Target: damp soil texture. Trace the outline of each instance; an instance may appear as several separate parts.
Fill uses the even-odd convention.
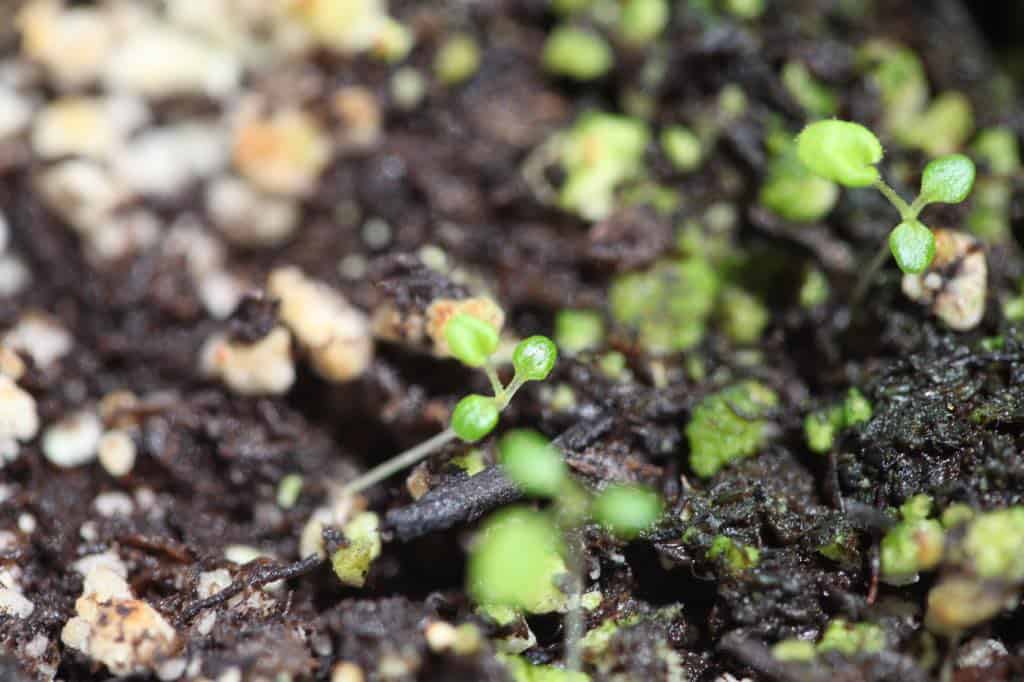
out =
[[[466,560],[481,519],[509,504],[531,505],[497,465],[496,439],[509,428],[534,428],[558,444],[574,479],[594,492],[616,483],[644,484],[664,497],[664,517],[628,543],[590,522],[581,526],[585,674],[590,681],[1024,680],[1024,261],[1021,257],[1024,184],[1017,147],[1024,125],[1012,60],[977,29],[967,7],[951,0],[440,0],[247,2],[204,0],[73,2],[34,0],[0,7],[0,679],[6,680],[431,681],[577,681],[564,670],[564,614],[499,612],[474,602],[466,587]],[[854,288],[896,221],[893,209],[872,189],[838,189],[794,166],[789,140],[809,121],[834,116],[871,126],[886,147],[880,170],[897,191],[912,197],[928,158],[953,151],[971,155],[979,168],[974,191],[964,204],[927,208],[929,226],[962,232],[968,246],[917,282],[918,299],[890,259],[855,302]],[[437,316],[481,297],[500,305],[505,341],[547,333],[562,347],[553,375],[520,391],[491,436],[473,445],[454,441],[417,466],[348,499],[339,490],[358,474],[444,429],[459,397],[489,390],[486,378],[445,356]],[[381,547],[360,588],[340,582],[328,557],[354,544],[344,528],[360,512],[377,514]],[[556,54],[545,47],[557,29],[583,40]]]

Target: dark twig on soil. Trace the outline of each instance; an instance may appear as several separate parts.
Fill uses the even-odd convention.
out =
[[[247,589],[256,589],[268,584],[282,580],[292,579],[307,574],[324,564],[326,560],[319,556],[313,555],[300,561],[286,565],[256,563],[252,570],[247,570],[244,574],[222,590],[206,598],[196,600],[185,606],[179,619],[179,623],[186,623],[203,610],[220,605],[232,597]]]

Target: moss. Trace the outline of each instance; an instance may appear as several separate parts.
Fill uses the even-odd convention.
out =
[[[841,618],[836,618],[829,622],[816,648],[819,653],[830,651],[836,651],[847,656],[853,656],[859,654],[868,654],[881,652],[885,648],[886,640],[884,631],[877,625],[870,623],[851,623]]]
[[[561,145],[561,161],[567,177],[559,195],[560,206],[587,219],[596,220],[606,217],[614,207],[614,192],[621,184],[638,176],[642,167],[643,155],[650,136],[647,125],[641,121],[627,117],[597,112],[591,112],[581,116],[567,134]]]
[[[748,345],[757,343],[770,319],[769,311],[759,299],[739,287],[732,286],[724,289],[719,303],[722,329],[731,340],[738,344]]]
[[[799,62],[791,61],[784,65],[781,76],[783,85],[788,92],[807,114],[814,118],[825,118],[836,115],[837,110],[837,99],[832,90],[815,80],[805,65]]]
[[[1013,582],[1024,581],[1024,554],[1021,550],[1024,545],[1024,506],[1016,506],[1010,508],[984,513],[971,521],[964,541],[963,548],[975,573],[982,578],[1000,579]]]
[[[811,662],[815,657],[816,653],[815,644],[812,642],[793,638],[780,641],[772,647],[772,654],[775,659],[784,662]]]
[[[777,404],[778,399],[775,393],[756,381],[746,381],[732,386],[705,398],[694,410],[691,419],[686,428],[690,449],[690,465],[697,475],[706,478],[715,474],[724,466],[735,460],[752,455],[764,445],[767,423],[763,418],[765,411]]]
[[[601,77],[609,71],[614,63],[614,56],[611,49],[601,35],[591,30],[569,26],[561,26],[552,31],[545,42],[542,55],[542,63],[548,72],[582,81],[591,80]]]
[[[378,516],[371,512],[362,512],[345,525],[343,529],[348,545],[337,550],[332,557],[332,568],[341,582],[354,587],[362,587],[371,564],[381,554],[381,542]]]
[[[555,331],[554,336],[560,351],[570,355],[598,347],[603,343],[605,333],[603,316],[597,311],[577,309],[563,309],[556,315],[554,327]]]
[[[522,657],[508,654],[499,654],[498,658],[506,667],[515,682],[588,682],[591,678],[582,672],[571,672],[552,666],[531,664]]]
[[[679,125],[667,126],[662,132],[660,138],[662,149],[668,159],[677,170],[684,172],[690,172],[699,168],[703,158],[703,152],[700,140],[690,129]]]
[[[805,440],[810,450],[817,453],[827,453],[832,449],[836,435],[841,427],[841,411],[835,408],[830,410],[816,411],[806,416],[804,422]]]
[[[451,463],[463,470],[468,476],[473,476],[483,471],[486,467],[483,454],[480,450],[474,448],[462,455],[452,458]]]
[[[643,349],[649,353],[664,354],[690,349],[701,341],[705,332],[706,321],[712,309],[719,286],[719,278],[709,264],[701,258],[689,258],[680,260],[662,261],[645,271],[628,273],[618,276],[613,282],[609,292],[610,310],[615,321],[634,330]]]
[[[727,536],[723,535],[716,535],[712,541],[711,546],[706,555],[708,560],[721,560],[732,573],[740,573],[755,566],[759,563],[760,553],[758,549],[754,547],[737,543]]]

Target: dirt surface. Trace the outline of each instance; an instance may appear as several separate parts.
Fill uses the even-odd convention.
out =
[[[601,591],[600,605],[585,612],[588,629],[619,623],[607,645],[586,655],[592,680],[1024,680],[1024,614],[1012,586],[1005,609],[952,637],[934,633],[923,624],[929,590],[954,569],[949,562],[902,587],[879,581],[879,543],[910,496],[927,493],[938,513],[957,502],[984,512],[1024,504],[1024,328],[1004,314],[1004,303],[1021,295],[1021,174],[1009,176],[1008,233],[985,244],[988,272],[985,316],[972,331],[955,332],[900,292],[900,275],[890,261],[859,306],[849,306],[856,280],[892,226],[893,209],[869,190],[844,190],[828,217],[804,225],[787,221],[762,207],[757,196],[771,163],[764,141],[777,121],[793,132],[809,119],[779,78],[783,63],[798,59],[838,95],[838,114],[881,129],[882,96],[857,63],[857,48],[882,37],[915,50],[933,92],[962,91],[973,105],[975,131],[999,125],[1024,134],[1021,102],[966,12],[956,2],[773,0],[758,19],[740,20],[714,3],[675,2],[666,37],[637,48],[613,40],[615,67],[602,79],[580,84],[545,73],[537,56],[557,19],[545,0],[392,1],[389,14],[415,33],[416,45],[401,64],[425,76],[424,99],[408,109],[395,102],[393,66],[367,54],[345,56],[319,46],[247,64],[233,92],[144,94],[148,128],[214,119],[227,139],[247,96],[269,111],[297,107],[328,123],[332,149],[309,190],[286,197],[297,214],[295,229],[269,246],[227,237],[203,197],[217,176],[238,172],[238,156],[166,193],[127,190],[105,221],[142,211],[158,227],[144,239],[119,221],[101,255],[100,238],[40,188],[44,174],[82,152],[42,153],[29,127],[0,138],[0,211],[10,231],[1,266],[0,329],[14,330],[39,313],[67,337],[66,347],[47,358],[54,330],[5,343],[25,366],[15,385],[35,399],[39,428],[0,469],[0,585],[32,603],[28,615],[0,606],[0,679],[100,682],[111,669],[61,638],[83,592],[82,557],[113,555],[134,597],[149,604],[176,633],[171,653],[140,663],[132,680],[507,680],[511,673],[493,654],[512,633],[537,637],[522,656],[539,665],[563,660],[562,621],[557,613],[502,627],[477,611],[464,587],[466,550],[478,519],[522,496],[494,465],[494,436],[479,445],[488,468],[472,477],[450,461],[470,446],[451,444],[424,465],[373,487],[355,503],[382,517],[384,545],[362,588],[342,586],[325,560],[301,556],[302,532],[318,509],[332,509],[340,486],[360,472],[442,429],[459,396],[488,389],[485,378],[433,353],[421,327],[431,302],[489,294],[505,310],[508,337],[554,332],[555,316],[564,307],[600,310],[609,332],[595,351],[562,356],[548,382],[526,387],[501,417],[501,430],[524,425],[555,439],[577,479],[595,491],[613,482],[643,482],[665,495],[665,519],[641,538],[625,544],[593,525],[584,526],[586,591]],[[720,93],[728,85],[743,91],[747,106],[714,135],[696,172],[676,171],[654,139],[643,156],[647,179],[677,193],[673,210],[621,205],[601,221],[587,221],[539,195],[528,165],[544,142],[585,111],[641,108],[652,127],[722,118]],[[768,321],[754,343],[736,343],[714,313],[700,342],[684,352],[653,353],[612,316],[607,292],[615,278],[679,254],[678,227],[696,221],[709,245],[723,214],[731,281],[763,302]],[[293,340],[294,384],[279,394],[243,395],[203,370],[203,345],[216,334],[241,347],[261,342],[282,324],[282,307],[265,293],[267,275],[278,266],[296,266],[378,322],[384,314],[399,322],[376,334],[372,360],[347,381],[327,381],[308,348]],[[702,479],[691,468],[685,427],[701,400],[742,379],[756,379],[777,394],[758,452]],[[82,412],[131,439],[135,461],[124,474],[91,457],[60,467],[43,447],[49,428]],[[0,9],[0,86],[39,107],[75,92],[105,97],[108,87],[92,81],[68,87],[30,55],[24,34],[9,34]],[[811,664],[780,661],[770,647],[787,637],[815,641],[836,618],[878,625],[886,636],[879,650],[820,653]],[[804,416],[840,402],[853,386],[873,404],[870,420],[842,430],[826,456],[807,449]],[[473,35],[482,49],[479,69],[463,84],[446,87],[433,76],[434,55],[455,32]],[[380,128],[364,145],[344,141],[364,122],[337,121],[337,91],[354,85],[371,99]],[[885,174],[908,195],[927,156],[886,137]],[[483,638],[467,651],[432,648],[423,633],[437,621],[475,624]],[[758,550],[756,565],[740,570],[707,556],[716,536]],[[930,224],[963,228],[975,203],[926,210]],[[799,292],[810,267],[825,277],[830,293],[815,305],[801,305]],[[303,484],[292,505],[278,501],[282,479],[297,473]],[[328,551],[346,543],[336,516],[320,537]],[[230,280],[227,309],[210,292],[211,272]],[[625,370],[610,377],[599,362],[607,351],[621,352]],[[845,537],[841,561],[818,550]],[[556,187],[565,173],[554,163],[541,174]],[[347,661],[364,677],[340,677]],[[979,180],[998,176],[979,162]]]

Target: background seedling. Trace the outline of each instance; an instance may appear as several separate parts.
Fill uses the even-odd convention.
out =
[[[935,252],[935,239],[931,230],[917,218],[924,207],[932,203],[959,203],[967,197],[974,183],[975,167],[971,159],[959,154],[952,154],[933,160],[924,168],[919,196],[910,205],[884,182],[876,166],[884,156],[881,144],[871,131],[855,122],[827,120],[810,124],[796,137],[797,153],[801,162],[815,174],[846,186],[855,188],[873,186],[887,198],[899,212],[901,221],[889,234],[888,247],[902,271],[909,274],[919,274],[929,267]],[[854,300],[858,300],[867,284],[886,256],[884,248],[864,275],[854,294]]]
[[[456,438],[471,443],[486,437],[495,427],[500,415],[520,388],[528,381],[541,381],[547,378],[554,366],[557,356],[556,346],[548,337],[537,335],[531,336],[517,344],[513,353],[514,376],[507,386],[502,383],[495,367],[493,357],[499,342],[498,330],[486,321],[466,313],[457,313],[445,324],[444,333],[451,355],[469,367],[484,369],[491,384],[493,396],[471,394],[461,399],[453,411],[449,427],[435,436],[384,462],[347,484],[341,492],[345,495],[355,494],[420,461]]]

